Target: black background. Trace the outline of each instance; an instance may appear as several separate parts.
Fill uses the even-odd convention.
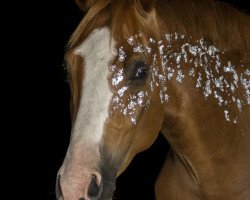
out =
[[[8,60],[10,64],[10,70],[6,76],[8,80],[7,85],[11,85],[4,95],[13,97],[6,100],[12,103],[5,116],[11,123],[7,125],[9,134],[14,132],[16,137],[12,139],[12,133],[5,144],[11,144],[17,148],[10,153],[4,155],[9,155],[6,163],[11,163],[11,176],[5,184],[10,190],[11,197],[24,199],[49,200],[55,199],[54,189],[56,174],[62,162],[66,152],[70,135],[69,90],[64,70],[62,66],[65,47],[68,39],[80,21],[84,14],[79,11],[73,0],[46,0],[38,2],[21,2],[10,5],[9,12],[6,17],[8,22],[6,28],[11,39],[10,45],[4,50],[8,52],[13,52]],[[153,192],[154,182],[163,161],[169,148],[168,144],[160,135],[154,145],[147,151],[139,154],[124,173],[117,179],[117,191],[115,196],[117,200],[154,200]],[[233,1],[226,1],[230,2],[239,8],[250,11],[247,1]],[[18,122],[13,124],[13,119]],[[10,15],[15,16],[13,20]]]

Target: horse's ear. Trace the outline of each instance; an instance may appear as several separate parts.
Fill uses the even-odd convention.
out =
[[[76,4],[78,5],[79,9],[85,12],[94,4],[96,0],[75,0]]]
[[[154,6],[154,5],[156,1],[157,0],[139,0],[140,4],[142,8],[145,12],[150,12]]]

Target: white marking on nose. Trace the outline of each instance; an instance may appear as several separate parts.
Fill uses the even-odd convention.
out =
[[[82,44],[75,50],[75,54],[81,55],[84,59],[84,73],[82,92],[79,109],[76,120],[73,133],[73,137],[82,138],[84,137],[85,141],[97,143],[101,140],[103,132],[104,124],[108,116],[108,111],[112,96],[108,81],[109,72],[109,66],[114,58],[117,54],[115,47],[115,43],[113,39],[110,40],[110,33],[109,28],[105,27],[103,28],[94,30]]]
[[[108,28],[95,29],[82,44],[76,49],[74,53],[83,57],[84,59],[84,76],[82,84],[83,84],[80,101],[79,108],[73,128],[70,144],[62,166],[59,171],[61,178],[62,191],[65,199],[79,199],[83,197],[88,200],[88,187],[91,181],[92,176],[95,175],[97,184],[100,184],[102,178],[98,168],[100,163],[100,156],[99,145],[103,135],[105,122],[108,117],[108,113],[109,105],[113,96],[109,87],[108,79],[111,61],[113,60],[116,55],[115,43],[113,39],[110,39],[110,32]]]

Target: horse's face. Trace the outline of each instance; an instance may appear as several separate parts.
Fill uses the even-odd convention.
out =
[[[58,198],[66,200],[77,200],[83,198],[86,200],[93,199],[110,199],[115,188],[115,180],[118,175],[123,172],[136,154],[146,149],[154,142],[161,127],[163,116],[163,106],[161,102],[164,97],[159,95],[164,88],[155,79],[155,74],[158,70],[156,64],[158,61],[158,55],[153,53],[156,49],[153,44],[153,39],[149,40],[145,35],[139,34],[121,41],[117,41],[111,36],[110,29],[106,26],[100,28],[96,28],[88,35],[84,41],[75,48],[69,51],[66,56],[71,76],[73,126],[70,144],[63,164],[58,173]]]

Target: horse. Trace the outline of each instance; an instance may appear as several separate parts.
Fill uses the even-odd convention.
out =
[[[155,199],[160,200],[243,200],[250,199],[250,62],[250,19],[249,15],[236,9],[227,3],[209,0],[75,0],[80,9],[86,14],[70,38],[65,53],[66,67],[69,73],[69,82],[71,90],[71,99],[70,103],[72,126],[70,142],[66,155],[57,175],[56,188],[57,200],[111,200],[116,187],[116,179],[127,167],[137,154],[149,148],[161,133],[171,146],[155,184]]]

